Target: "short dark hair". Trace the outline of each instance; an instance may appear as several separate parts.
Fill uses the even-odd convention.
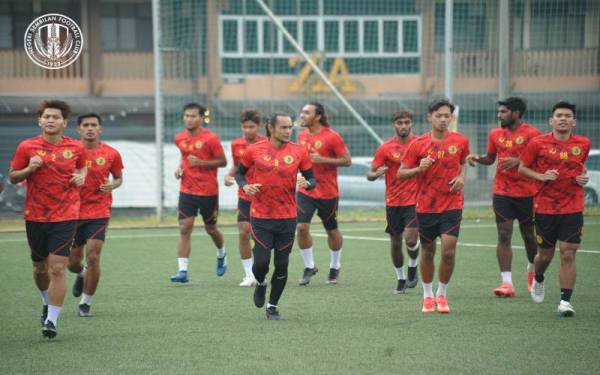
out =
[[[442,98],[440,99],[436,99],[429,104],[428,109],[428,114],[430,114],[445,106],[449,107],[452,113],[453,113],[455,109],[455,105],[451,103],[448,99]]]
[[[552,111],[552,113],[553,115],[557,108],[558,109],[569,109],[573,112],[573,116],[576,117],[576,105],[566,101],[559,101],[553,106]]]
[[[254,122],[258,125],[262,124],[261,123],[261,112],[255,109],[245,109],[241,112],[240,117],[240,122],[242,123],[248,121]]]
[[[407,109],[402,109],[398,111],[392,113],[392,123],[397,121],[398,119],[405,118],[412,120],[414,113],[411,111]]]
[[[513,112],[519,112],[519,117],[523,116],[526,110],[526,104],[525,100],[519,97],[510,97],[503,100],[496,102],[500,106],[504,106]]]
[[[322,124],[320,125],[329,126],[328,122],[328,118],[325,112],[324,106],[319,102],[315,101],[314,101],[307,103],[307,105],[315,106],[315,110],[316,114],[321,116],[320,121],[318,121]]]
[[[77,120],[77,124],[80,126],[84,118],[96,118],[101,126],[102,122],[102,121],[100,116],[96,113],[86,113],[79,116],[78,116]]]
[[[184,105],[183,109],[184,113],[186,110],[195,109],[197,109],[201,117],[204,117],[207,110],[208,109],[204,106],[196,102],[191,102]]]
[[[287,117],[291,118],[291,116],[285,113],[281,112],[274,112],[276,113],[272,114],[268,120],[267,124],[268,125],[272,126],[274,130],[276,125],[279,117]],[[266,130],[267,138],[271,136],[270,130],[269,132],[269,127],[267,126]]]
[[[57,100],[45,100],[41,102],[37,109],[37,114],[38,118],[42,117],[44,111],[48,108],[59,109],[63,118],[66,119],[70,116],[71,112],[71,108],[65,101]]]

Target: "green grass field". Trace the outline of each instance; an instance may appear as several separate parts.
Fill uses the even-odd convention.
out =
[[[526,373],[587,374],[600,373],[598,342],[600,335],[600,297],[596,277],[600,268],[600,217],[587,217],[582,248],[590,251],[577,254],[578,279],[572,302],[578,314],[574,319],[559,319],[554,314],[559,298],[557,256],[547,274],[546,302],[539,305],[533,303],[526,291],[524,249],[515,247],[513,265],[517,296],[511,299],[497,299],[491,292],[499,283],[495,251],[495,226],[491,220],[465,220],[462,227],[455,272],[449,288],[449,300],[452,311],[449,315],[425,315],[420,312],[422,290],[420,285],[403,296],[392,295],[395,276],[389,257],[389,244],[381,223],[345,223],[340,226],[346,237],[339,286],[325,285],[329,257],[322,229],[314,224],[316,264],[322,269],[307,288],[296,285],[303,266],[296,248],[291,255],[289,283],[280,302],[283,322],[266,321],[263,309],[256,309],[252,302],[252,290],[238,287],[242,274],[237,248],[236,227],[224,227],[229,254],[229,269],[223,278],[214,275],[214,248],[200,227],[195,234],[190,265],[191,284],[183,286],[172,285],[167,278],[176,271],[176,228],[109,230],[102,261],[102,278],[93,304],[94,318],[78,318],[77,313],[78,300],[70,295],[70,287],[75,275],[69,274],[69,294],[59,320],[59,335],[53,343],[43,339],[39,322],[40,300],[32,280],[28,249],[23,232],[0,233],[0,303],[0,374],[42,373],[51,374],[101,373],[146,374],[212,373],[239,374],[364,374],[433,373],[500,374]],[[522,246],[519,238],[513,245]]]

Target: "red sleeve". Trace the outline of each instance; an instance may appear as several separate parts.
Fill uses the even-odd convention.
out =
[[[410,144],[402,160],[402,164],[403,164],[409,168],[413,168],[417,166],[419,161],[418,158],[419,147],[419,143],[415,141]]]
[[[385,152],[384,145],[380,145],[376,151],[373,160],[371,164],[372,169],[377,169],[385,164]]]
[[[29,157],[27,153],[26,147],[23,142],[18,145],[18,146],[11,162],[11,168],[14,170],[19,170],[23,169],[28,166],[29,162]]]
[[[491,154],[496,155],[497,153],[497,151],[494,140],[494,132],[490,132],[490,133],[488,137],[487,154]]]
[[[591,142],[588,141],[588,142],[584,151],[584,156],[582,160],[582,163],[584,163],[586,162],[589,155],[589,153],[591,146]]]
[[[239,165],[240,161],[240,159],[237,154],[237,145],[232,143],[231,146],[231,153],[234,165],[235,166]]]
[[[337,157],[341,157],[347,154],[348,154],[348,150],[344,140],[341,135],[337,134],[335,134],[335,140],[333,149],[336,156]]]
[[[299,166],[300,171],[305,171],[313,167],[307,150],[306,149],[302,147],[300,152],[301,152],[300,156],[301,160]]]
[[[465,161],[470,152],[469,147],[469,141],[467,137],[465,137],[464,140],[464,145],[461,156],[460,161],[462,165]]]
[[[113,176],[117,176],[121,174],[121,172],[124,167],[122,161],[121,154],[115,151],[115,159],[114,157],[113,163],[111,167],[111,173]]]
[[[528,167],[532,165],[536,159],[537,158],[538,146],[538,142],[532,141],[531,141],[523,151],[520,156],[520,159],[524,166]]]
[[[253,155],[252,157],[254,147],[248,147],[240,160],[241,164],[248,169],[252,166],[253,162]]]
[[[221,156],[224,155],[224,151],[221,144],[220,139],[216,136],[214,136],[211,140],[211,149],[214,156],[216,158]]]

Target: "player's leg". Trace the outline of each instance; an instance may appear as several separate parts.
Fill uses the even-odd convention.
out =
[[[179,239],[177,245],[178,272],[170,277],[171,282],[187,283],[189,281],[188,276],[188,268],[189,258],[191,251],[191,236],[193,231],[195,218],[198,212],[198,204],[197,199],[193,195],[182,193],[180,191],[178,209]]]
[[[447,288],[454,270],[456,249],[459,235],[460,225],[462,218],[462,210],[451,210],[443,213],[440,218],[441,246],[441,256],[439,270],[439,282],[438,289],[436,293],[436,303],[438,312],[443,313],[450,313],[447,297]]]
[[[271,280],[271,289],[266,311],[267,319],[274,320],[279,320],[280,318],[278,303],[287,282],[288,274],[289,254],[292,248],[294,241],[296,222],[294,219],[288,219],[286,220],[281,220],[277,223],[276,234],[274,241],[274,271]]]
[[[244,270],[245,275],[239,286],[254,286],[256,282],[252,272],[252,256],[251,239],[250,213],[250,202],[239,198],[238,203],[238,214],[237,218],[239,235],[239,249],[241,262]]]
[[[561,298],[558,306],[557,311],[560,316],[575,316],[575,311],[571,304],[571,296],[575,285],[576,277],[576,252],[581,241],[581,234],[583,226],[583,217],[581,213],[574,213],[576,214],[560,215],[564,218],[560,221],[558,240],[559,238],[560,262],[560,270],[559,275],[561,294]]]
[[[406,285],[406,278],[403,267],[404,263],[404,259],[402,251],[402,235],[404,228],[402,219],[399,213],[399,207],[386,206],[386,219],[387,223],[385,232],[390,235],[390,255],[396,272],[397,284],[392,293],[399,295],[405,293]]]
[[[254,305],[259,308],[264,307],[267,287],[266,276],[269,270],[269,266],[271,254],[271,250],[273,249],[274,239],[273,227],[276,225],[277,221],[275,220],[251,218],[252,235],[254,239],[254,246],[252,251],[253,255],[253,262],[252,271],[257,282],[253,295]]]
[[[528,291],[531,292],[531,288],[535,274],[534,269],[534,259],[537,252],[537,246],[535,236],[535,228],[533,218],[533,197],[525,197],[523,198],[519,198],[520,203],[518,207],[519,216],[516,217],[519,221],[519,227],[522,238],[524,242],[525,249],[528,262],[527,267],[527,277],[526,275]]]
[[[304,269],[303,274],[299,282],[299,285],[308,285],[312,276],[313,276],[318,272],[318,268],[315,266],[313,254],[313,241],[310,232],[310,224],[316,208],[315,203],[313,199],[301,193],[297,193],[297,226],[296,228],[298,244],[304,264]]]
[[[42,327],[46,320],[48,312],[48,289],[50,281],[48,271],[47,258],[48,254],[47,249],[47,235],[45,231],[45,226],[48,224],[35,222],[26,221],[26,232],[28,243],[30,248],[32,263],[32,273],[34,282],[42,299],[42,310],[41,321]]]
[[[93,221],[89,227],[90,232],[85,234],[87,238],[86,247],[86,259],[87,269],[85,274],[82,297],[79,306],[79,316],[86,317],[92,316],[90,309],[91,304],[100,279],[100,257],[104,242],[106,230],[108,226],[108,219],[100,219]]]
[[[418,274],[417,270],[420,245],[416,217],[415,206],[409,206],[407,207],[402,207],[402,215],[404,219],[404,237],[407,249],[408,257],[408,276],[406,286],[408,288],[415,288],[418,282]]]
[[[422,312],[435,312],[435,298],[432,289],[432,282],[435,269],[434,260],[436,249],[435,239],[440,235],[438,221],[440,214],[426,214],[417,214],[418,220],[420,243],[421,241],[421,259],[419,264],[421,275],[423,290],[423,301]]]
[[[76,221],[65,221],[67,222],[53,223],[48,227],[48,272],[50,277],[50,281],[48,289],[48,316],[44,325],[42,332],[45,337],[52,338],[56,336],[56,330],[58,317],[63,306],[67,288],[66,270],[68,263],[68,258],[70,249],[75,233],[77,224]]]
[[[537,253],[534,259],[535,273],[534,279],[530,293],[532,298],[535,303],[539,303],[543,302],[545,295],[545,286],[544,288],[545,273],[553,258],[555,250],[555,245],[558,238],[558,223],[560,220],[560,215],[556,215],[536,214],[535,218],[536,236],[538,248]]]
[[[328,246],[330,250],[330,269],[327,282],[330,284],[337,284],[339,276],[339,272],[341,267],[341,259],[343,242],[343,238],[338,226],[337,218],[338,204],[338,198],[332,199],[322,199],[317,201],[317,205],[318,209],[317,213],[321,220],[325,230],[326,230],[328,241]]]
[[[210,197],[200,197],[200,209],[206,233],[210,236],[217,249],[217,254],[215,273],[216,271],[217,276],[223,276],[227,269],[227,255],[224,243],[223,233],[217,228],[218,208],[218,196],[212,196]]]
[[[495,295],[501,297],[512,297],[516,295],[513,286],[511,269],[512,261],[512,249],[511,244],[513,229],[513,222],[516,216],[516,212],[511,197],[502,196],[494,194],[493,199],[493,207],[495,215],[497,231],[497,239],[496,255],[500,271],[501,279],[501,285],[492,291]]]
[[[72,293],[74,297],[80,297],[83,291],[84,280],[86,269],[82,264],[83,258],[84,247],[87,239],[85,233],[89,221],[84,220],[78,222],[75,237],[70,251],[68,268],[70,272],[76,273],[76,278],[72,288]]]

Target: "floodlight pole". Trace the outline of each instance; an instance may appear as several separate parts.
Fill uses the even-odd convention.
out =
[[[445,81],[444,91],[446,98],[452,102],[453,98],[453,83],[454,79],[453,72],[453,0],[445,0],[445,43],[444,43],[445,71],[444,75]]]
[[[161,34],[160,21],[160,0],[152,0],[152,14],[153,36],[154,83],[155,115],[155,149],[156,171],[156,217],[158,222],[162,221],[163,217],[163,115],[162,106],[161,83],[161,73],[162,69],[160,47]]]

